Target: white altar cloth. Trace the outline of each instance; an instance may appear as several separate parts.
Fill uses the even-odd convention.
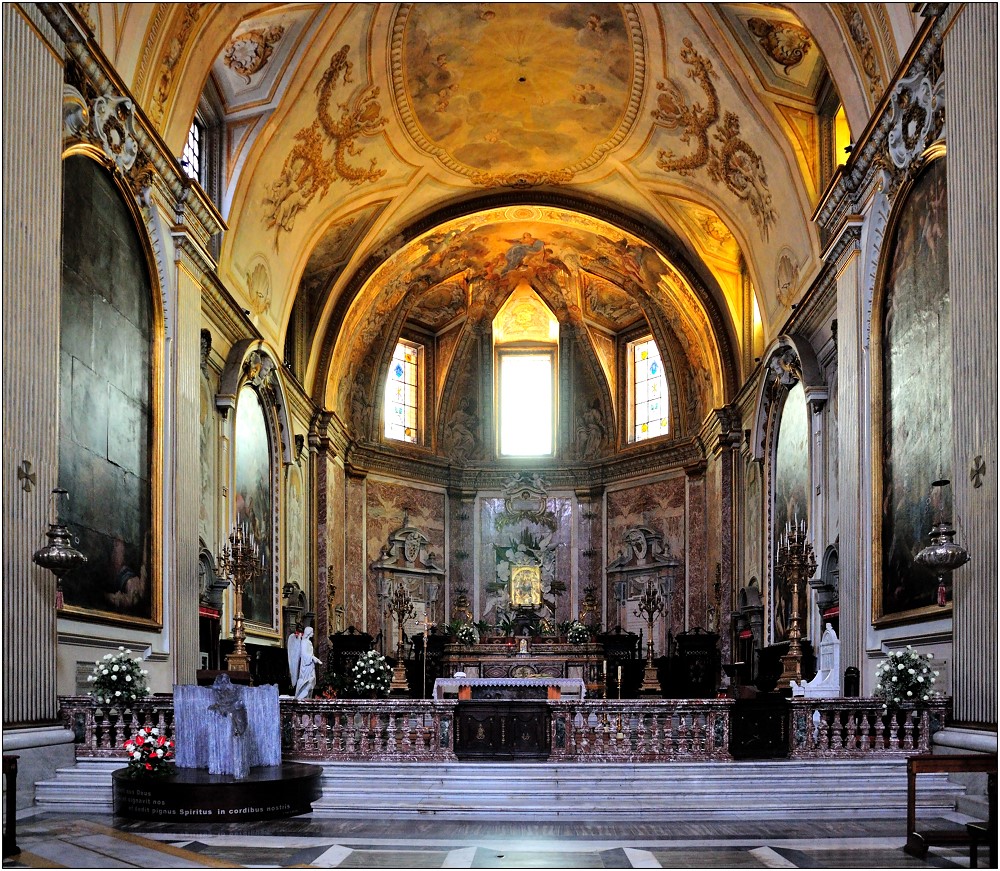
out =
[[[468,677],[439,678],[435,680],[433,694],[434,699],[458,698],[459,687],[494,687],[553,686],[559,688],[561,698],[579,700],[584,699],[586,690],[584,681],[579,678],[566,678],[545,676],[526,678],[510,678],[506,677],[490,678]]]

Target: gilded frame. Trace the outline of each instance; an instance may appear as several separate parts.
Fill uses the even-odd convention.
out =
[[[69,619],[160,630],[163,626],[162,562],[163,558],[163,462],[165,429],[163,415],[166,323],[163,292],[157,261],[150,239],[150,232],[133,194],[111,160],[97,146],[87,143],[75,143],[62,151],[61,162],[72,156],[81,156],[93,160],[109,172],[110,178],[133,222],[149,279],[151,300],[150,393],[151,413],[150,417],[149,496],[150,501],[148,574],[150,589],[150,617],[121,614],[113,611],[64,604],[57,616]]]
[[[935,603],[902,610],[885,609],[885,585],[883,536],[884,532],[883,500],[885,496],[883,473],[886,457],[885,450],[884,379],[883,372],[885,347],[883,339],[884,309],[891,268],[896,258],[899,231],[904,217],[909,213],[910,197],[915,187],[932,164],[946,157],[944,142],[937,142],[927,149],[910,168],[908,177],[898,192],[883,235],[884,247],[880,253],[871,310],[870,351],[869,359],[877,362],[871,366],[871,388],[872,504],[872,585],[871,622],[876,628],[931,619],[951,617],[953,602],[949,599],[943,607]]]
[[[511,606],[515,608],[527,608],[536,607],[542,604],[541,566],[537,565],[523,565],[511,566],[510,589]]]

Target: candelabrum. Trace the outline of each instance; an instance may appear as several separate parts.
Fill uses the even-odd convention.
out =
[[[246,523],[235,524],[229,537],[229,541],[217,558],[218,574],[233,583],[235,590],[235,603],[233,627],[234,651],[226,657],[226,667],[228,671],[241,672],[249,672],[249,656],[245,644],[245,634],[243,608],[243,594],[247,583],[264,571],[263,555],[252,531]]]
[[[654,622],[665,609],[665,604],[654,578],[648,578],[643,592],[638,601],[635,616],[642,617],[647,620],[648,628],[646,660],[643,679],[640,689],[640,694],[660,693],[660,685],[656,668],[653,662],[654,647],[653,640],[653,632]]]
[[[48,545],[36,551],[32,558],[36,564],[52,572],[56,578],[56,610],[63,608],[62,577],[71,570],[87,562],[87,557],[72,546],[72,536],[66,526],[59,522],[57,503],[64,495],[68,500],[68,491],[56,487],[52,492],[52,516],[46,536],[49,541]]]
[[[406,678],[404,658],[404,639],[403,627],[406,620],[412,618],[416,613],[410,596],[404,583],[397,583],[394,589],[387,598],[386,610],[390,620],[394,614],[397,624],[397,646],[396,663],[390,688],[390,694],[404,694],[408,692],[408,683]]]
[[[777,684],[778,689],[790,687],[792,681],[802,681],[801,666],[802,655],[801,636],[800,591],[806,582],[815,573],[817,566],[811,544],[806,540],[806,522],[802,520],[792,524],[786,523],[785,532],[779,537],[775,571],[776,578],[790,587],[791,596],[788,638],[789,650],[781,659],[783,670]]]

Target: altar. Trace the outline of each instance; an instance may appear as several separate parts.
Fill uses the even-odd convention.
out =
[[[440,665],[442,675],[449,676],[461,671],[470,678],[510,679],[515,678],[546,678],[575,679],[595,689],[604,685],[604,650],[602,645],[593,643],[575,644],[534,640],[523,637],[468,645],[450,643],[445,646]]]
[[[479,678],[467,677],[440,678],[434,681],[433,695],[434,699],[485,700],[557,700],[562,698],[580,700],[585,697],[586,689],[584,682],[578,678],[549,678],[545,677],[523,678]]]

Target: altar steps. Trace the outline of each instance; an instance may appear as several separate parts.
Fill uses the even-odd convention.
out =
[[[781,819],[808,811],[809,818],[906,817],[906,764],[904,759],[887,760],[789,761],[745,761],[729,763],[433,763],[323,762],[322,797],[312,805],[314,816],[343,818],[540,819],[664,820],[743,819],[748,813],[759,819]],[[35,803],[41,810],[106,814],[112,810],[111,772],[122,765],[120,760],[93,760],[57,770],[55,779],[36,783]],[[965,789],[942,774],[922,774],[917,795],[920,814],[952,811]]]
[[[838,761],[744,761],[736,763],[640,763],[636,764],[474,763],[423,764],[377,763],[324,763],[323,796],[313,806],[314,815],[351,818],[392,817],[456,819],[554,819],[657,820],[742,819],[750,814],[759,819],[779,819],[802,815],[807,808],[809,818],[880,817],[906,817],[906,760],[842,760]],[[943,776],[922,775],[918,795],[918,810],[920,814],[953,811],[964,788]]]

